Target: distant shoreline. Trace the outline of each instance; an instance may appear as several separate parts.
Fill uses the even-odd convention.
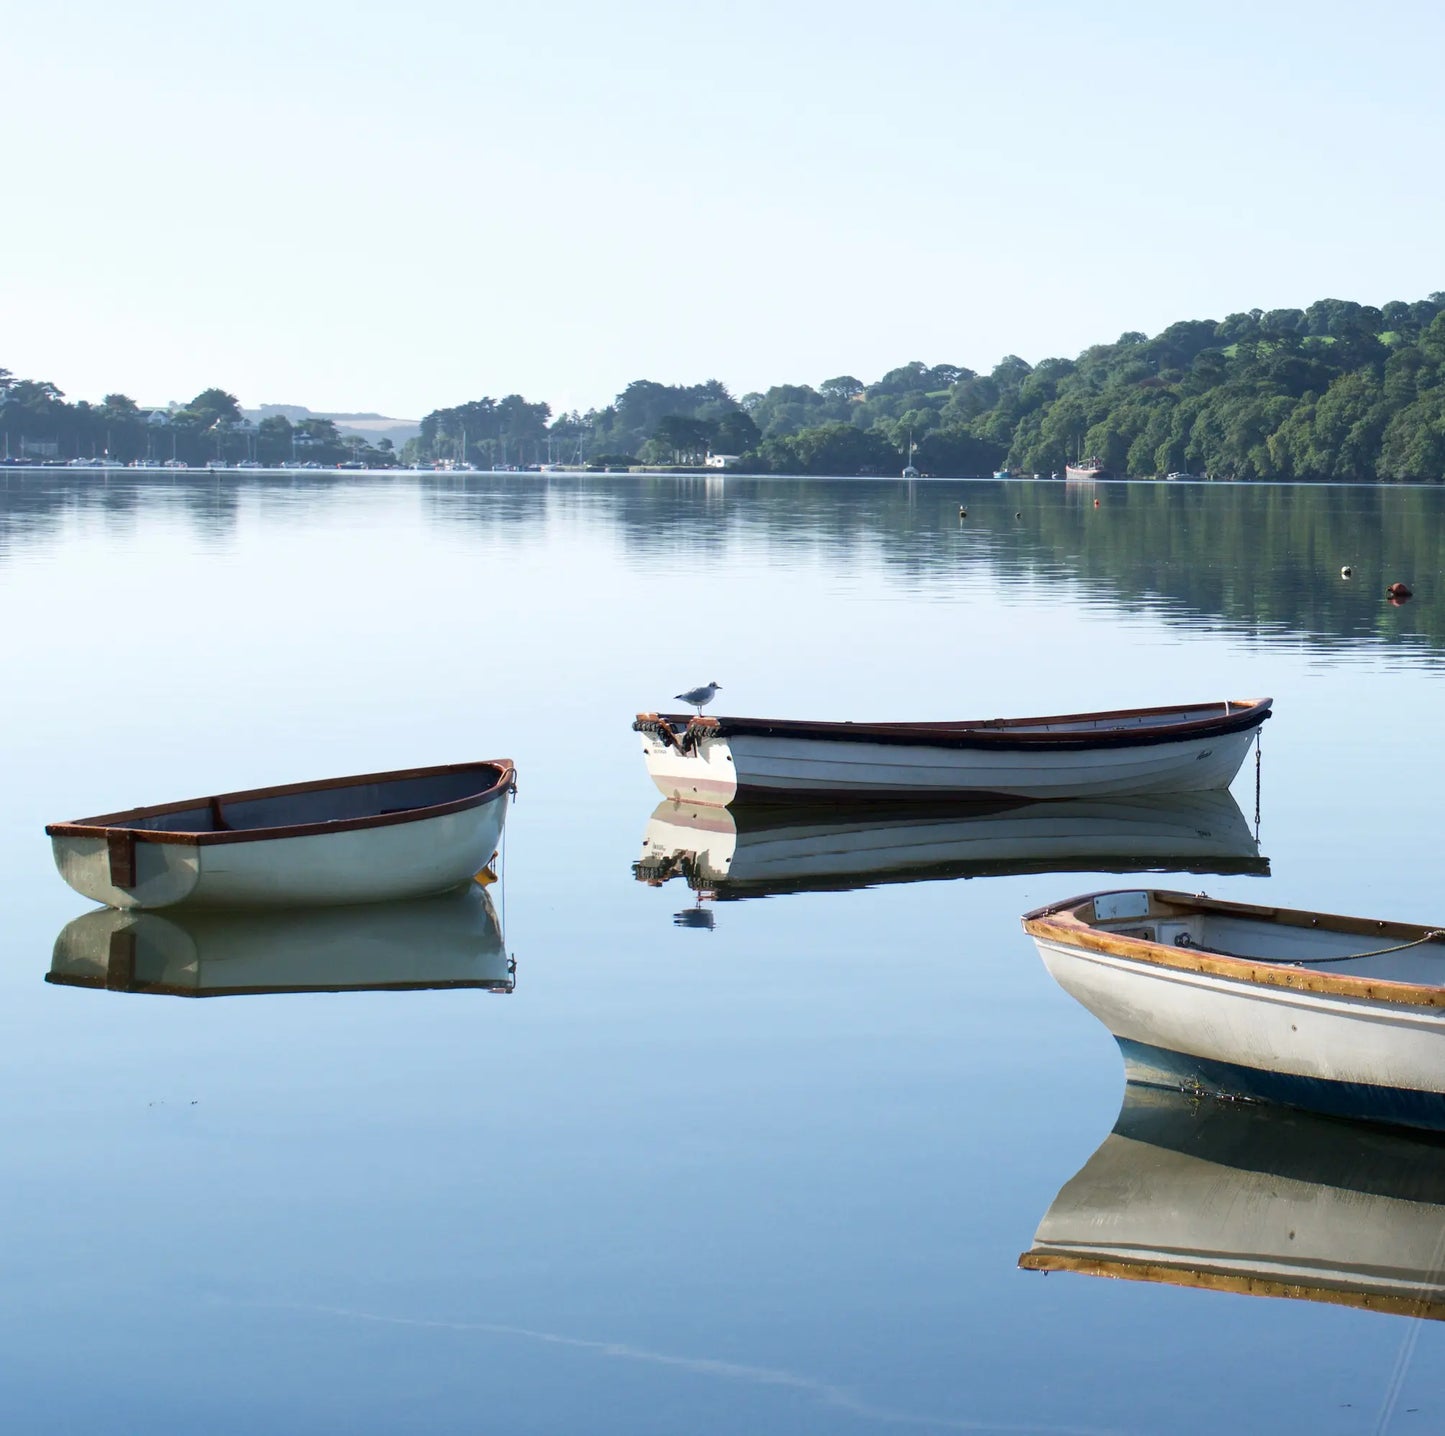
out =
[[[463,479],[514,477],[656,478],[663,477],[767,481],[771,483],[814,482],[1023,485],[1062,490],[1076,494],[1093,491],[1097,486],[1192,488],[1198,487],[1261,488],[1277,487],[1429,489],[1445,486],[1445,479],[1370,480],[1327,478],[1207,478],[1199,475],[1183,481],[1144,476],[1075,481],[1020,474],[1001,479],[993,475],[803,474],[682,466],[666,468],[654,466],[592,468],[564,466],[453,469],[425,467],[346,465],[327,466],[183,465],[121,465],[99,461],[26,464],[0,460],[0,475],[93,477],[186,479],[211,475],[235,479],[281,477],[354,479],[362,476]]]

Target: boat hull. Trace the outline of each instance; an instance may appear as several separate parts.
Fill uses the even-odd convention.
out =
[[[1256,730],[1251,729],[1144,744],[1037,751],[1017,751],[899,742],[877,743],[749,734],[700,736],[686,753],[645,728],[640,734],[647,770],[657,788],[668,798],[726,804],[741,796],[920,798],[966,795],[976,798],[1048,799],[1127,796],[1221,789],[1230,785],[1246,755]]]
[[[1059,985],[1104,1024],[1120,1045],[1130,1080],[1276,1102],[1335,1115],[1445,1131],[1445,1009],[1255,983],[1205,971],[1167,967],[1107,952],[1087,950],[1036,934],[1035,940],[1046,967]]]
[[[340,831],[212,844],[148,840],[138,832],[134,846],[134,884],[120,885],[113,878],[110,844],[105,836],[52,835],[55,866],[72,888],[95,901],[117,908],[162,908],[180,904],[229,907],[352,904],[426,896],[459,886],[487,865],[499,845],[507,809],[506,796],[473,807],[409,821]]]

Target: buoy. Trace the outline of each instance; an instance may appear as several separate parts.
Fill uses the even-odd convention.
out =
[[[1097,509],[1100,507],[1100,501],[1097,497],[1093,501],[1093,507]]]
[[[1413,597],[1412,590],[1402,582],[1396,582],[1389,585],[1386,591],[1386,596],[1395,600],[1405,600]]]
[[[1347,579],[1352,578],[1353,570],[1350,565],[1343,565],[1340,572],[1342,578]]]

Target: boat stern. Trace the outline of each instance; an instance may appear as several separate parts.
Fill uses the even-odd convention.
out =
[[[693,719],[679,734],[667,719],[653,713],[639,714],[633,726],[640,736],[647,772],[663,796],[680,803],[694,802],[725,806],[736,796],[738,785],[729,740],[717,734],[717,719]]]
[[[200,880],[200,851],[194,845],[138,841],[132,829],[113,829],[96,835],[51,832],[52,852],[58,872],[77,893],[112,908],[162,908],[187,900]]]

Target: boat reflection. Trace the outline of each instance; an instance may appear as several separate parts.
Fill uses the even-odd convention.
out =
[[[1225,790],[1132,798],[991,804],[768,803],[725,807],[664,800],[651,815],[634,872],[636,879],[656,886],[678,876],[697,892],[725,900],[796,892],[845,890],[887,883],[1045,872],[1173,872],[1268,875],[1269,865],[1234,798]]]
[[[1034,1271],[1066,1271],[1238,1293],[1309,1300],[1439,1320],[1445,1317],[1445,1145],[1436,1139],[1377,1129],[1270,1106],[1228,1102],[1129,1083],[1112,1133],[1055,1198],[1019,1266]]]
[[[177,908],[164,911],[97,909],[73,920],[57,935],[48,982],[64,985],[192,997],[299,992],[465,988],[511,993],[516,977],[491,900],[479,884],[470,884],[452,892],[423,899],[331,908],[222,910]]]

